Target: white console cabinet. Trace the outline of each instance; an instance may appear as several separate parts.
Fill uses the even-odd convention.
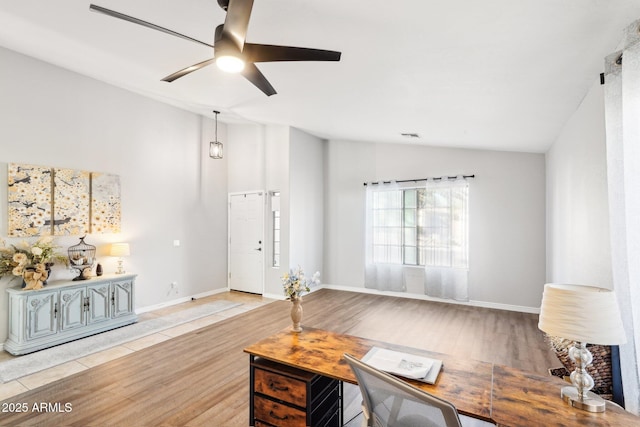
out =
[[[4,350],[15,355],[21,355],[136,322],[135,305],[135,274],[114,274],[78,281],[55,281],[40,290],[23,290],[18,287],[6,289],[9,294],[9,323],[8,338],[4,345]]]

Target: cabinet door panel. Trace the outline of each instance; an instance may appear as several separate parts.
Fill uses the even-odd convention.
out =
[[[109,283],[103,283],[101,284],[94,285],[86,287],[89,300],[89,305],[87,323],[94,323],[110,320],[110,315],[111,295]]]
[[[69,330],[86,325],[85,301],[85,290],[82,288],[78,289],[63,290],[60,292],[61,318],[60,330]]]
[[[28,328],[27,339],[34,339],[51,335],[57,333],[57,293],[52,292],[50,293],[40,293],[36,295],[32,295],[27,298]]]
[[[113,317],[116,318],[122,316],[131,314],[134,310],[133,303],[134,305],[133,288],[132,281],[120,281],[112,283],[113,289]]]

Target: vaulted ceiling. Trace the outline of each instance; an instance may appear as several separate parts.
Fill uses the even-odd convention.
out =
[[[257,65],[278,92],[269,98],[241,76],[225,73],[210,65],[171,83],[161,81],[166,75],[214,56],[211,48],[88,10],[90,2],[158,25],[213,45],[215,27],[224,22],[225,13],[214,0],[60,0],[0,0],[0,45],[108,83],[211,117],[213,110],[221,110],[220,121],[287,124],[325,138],[381,142],[405,142],[430,145],[533,152],[545,152],[603,71],[603,57],[617,49],[625,27],[640,17],[640,0],[393,0],[255,0],[247,34],[247,42],[308,47],[342,51],[341,62],[282,62]],[[401,133],[417,133],[419,138],[406,139]]]

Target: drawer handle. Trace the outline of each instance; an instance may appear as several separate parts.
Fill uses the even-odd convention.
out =
[[[269,388],[274,391],[288,391],[289,389],[287,386],[279,387],[272,381],[270,381],[269,384]]]
[[[280,417],[276,415],[273,411],[272,411],[269,412],[270,417],[279,420],[286,420],[288,419],[288,415],[283,416],[285,417]]]

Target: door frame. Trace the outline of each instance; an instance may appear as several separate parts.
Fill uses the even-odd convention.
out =
[[[261,252],[262,264],[262,268],[260,272],[261,291],[260,295],[264,296],[265,288],[265,249],[266,244],[265,239],[265,215],[266,191],[262,190],[252,190],[250,191],[232,192],[228,193],[227,218],[228,222],[227,227],[227,290],[231,291],[230,277],[231,271],[231,253],[230,249],[231,235],[231,198],[234,196],[254,194],[257,194],[262,197],[261,209],[260,213],[262,250]]]

